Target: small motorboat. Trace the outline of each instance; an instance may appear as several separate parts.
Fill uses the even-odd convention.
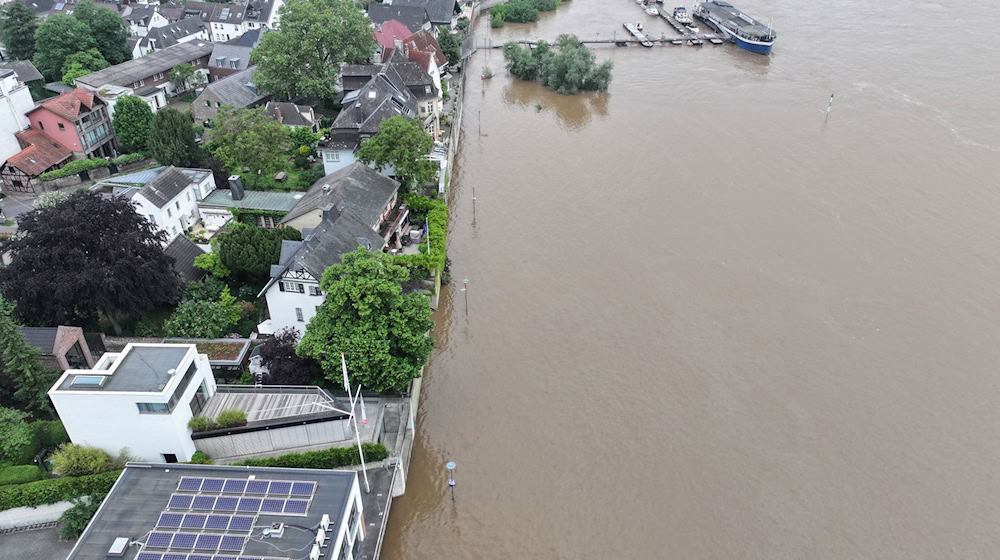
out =
[[[674,18],[679,24],[686,25],[694,22],[688,11],[684,6],[674,8],[673,15]]]
[[[656,7],[652,6],[653,5],[648,5],[645,10],[646,13],[651,16],[658,16],[659,12]]]

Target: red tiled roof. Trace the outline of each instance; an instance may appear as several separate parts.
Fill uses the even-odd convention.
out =
[[[93,109],[95,96],[93,92],[82,88],[77,88],[44,102],[39,106],[71,121],[75,121],[79,117],[82,106],[89,110]]]
[[[35,129],[28,129],[16,134],[17,139],[23,144],[28,144],[28,147],[8,158],[7,162],[28,175],[34,177],[39,175],[51,167],[67,159],[72,155],[72,151],[63,146],[40,131]]]
[[[416,51],[429,52],[434,54],[436,64],[440,67],[446,63],[446,58],[437,40],[427,30],[421,30],[407,36],[403,41],[408,48],[410,52]],[[442,28],[441,33],[448,32]]]
[[[373,33],[376,40],[383,48],[390,49],[394,47],[394,39],[402,40],[411,34],[410,30],[402,23],[395,19],[391,19],[381,24],[381,26],[377,26]]]
[[[420,51],[415,51],[411,50],[408,54],[408,59],[413,62],[421,66],[426,72],[430,72],[430,63],[432,59],[432,53]]]

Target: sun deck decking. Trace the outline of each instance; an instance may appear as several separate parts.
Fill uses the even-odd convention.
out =
[[[266,387],[250,391],[234,389],[220,386],[218,392],[207,402],[202,414],[213,419],[221,411],[227,409],[239,409],[246,412],[248,422],[277,419],[307,414],[330,412],[329,409],[313,404],[319,402],[329,402],[329,395],[316,388],[302,388],[297,390],[283,389],[270,390]]]

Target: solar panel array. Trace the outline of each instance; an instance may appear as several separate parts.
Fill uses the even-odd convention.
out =
[[[181,477],[175,492],[169,498],[166,509],[160,514],[154,530],[150,532],[136,560],[284,560],[274,557],[244,555],[243,551],[259,515],[306,515],[316,490],[316,481],[299,481]]]

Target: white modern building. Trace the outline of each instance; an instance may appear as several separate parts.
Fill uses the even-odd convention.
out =
[[[131,455],[147,461],[164,462],[188,461],[196,449],[187,424],[192,417],[199,414],[216,391],[216,385],[207,355],[197,353],[195,344],[128,344],[121,353],[105,353],[91,369],[71,369],[64,372],[48,393],[73,443],[101,448],[114,456],[125,446]]]
[[[10,69],[0,69],[0,162],[23,150],[14,134],[27,128],[30,124],[26,114],[35,107],[28,88],[19,78],[16,72]]]

